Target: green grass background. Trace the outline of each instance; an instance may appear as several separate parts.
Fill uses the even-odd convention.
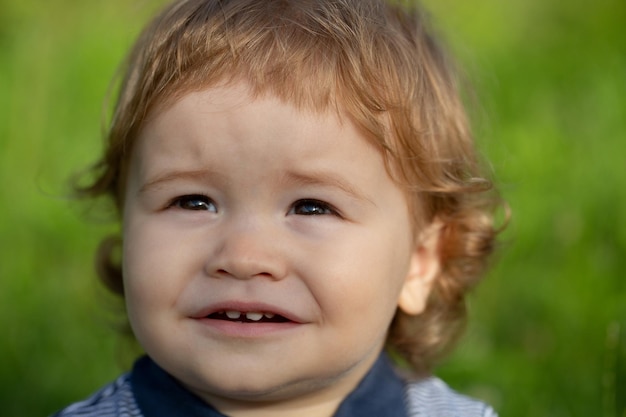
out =
[[[427,4],[474,84],[482,106],[472,108],[479,140],[514,214],[495,267],[471,298],[471,325],[454,355],[438,371],[455,388],[490,401],[504,416],[547,417],[585,416],[626,417],[626,118],[626,2],[622,0],[572,1],[544,0],[427,0]],[[68,198],[67,178],[94,160],[101,147],[100,131],[102,102],[119,61],[156,4],[146,1],[0,0],[0,330],[0,414],[7,417],[43,416],[86,395],[122,372],[124,347],[113,329],[116,305],[96,283],[91,257],[101,236],[116,229],[103,210],[89,211],[89,206]]]

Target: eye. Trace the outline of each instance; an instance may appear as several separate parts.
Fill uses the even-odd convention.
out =
[[[338,215],[337,211],[333,207],[333,206],[325,202],[313,199],[303,199],[295,202],[292,207],[289,213],[299,215]]]
[[[204,211],[217,212],[217,208],[214,202],[210,197],[203,195],[198,194],[196,195],[186,195],[175,198],[170,204],[169,207],[173,207],[178,208],[185,210]]]

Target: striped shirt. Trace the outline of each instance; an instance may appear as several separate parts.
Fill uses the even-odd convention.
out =
[[[456,393],[437,377],[431,377],[411,382],[405,382],[396,375],[388,359],[383,354],[360,384],[344,401],[336,412],[335,417],[479,417],[498,417],[492,408],[481,402]],[[208,417],[226,417],[184,388],[150,359],[145,357],[137,362],[132,371],[121,376],[85,400],[73,404],[51,417],[159,417],[163,416]]]

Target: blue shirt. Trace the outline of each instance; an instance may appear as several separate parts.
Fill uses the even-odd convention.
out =
[[[148,357],[143,357],[137,361],[133,369],[130,380],[137,404],[144,417],[154,417],[183,415],[187,417],[227,417],[221,413],[182,386]],[[404,384],[395,373],[386,355],[381,355],[367,375],[358,386],[341,404],[334,417],[348,417],[352,416],[373,417],[407,417],[404,402]]]
[[[456,393],[438,378],[432,377],[412,382],[406,382],[398,377],[386,355],[382,354],[354,391],[344,399],[333,417],[498,417],[491,408],[483,403]],[[136,362],[131,372],[123,375],[85,400],[71,405],[52,417],[170,417],[174,416],[197,417],[225,417],[224,415],[186,389],[148,357],[143,357]]]

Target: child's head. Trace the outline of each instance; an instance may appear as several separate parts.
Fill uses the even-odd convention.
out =
[[[465,314],[464,295],[480,277],[495,236],[491,220],[492,201],[476,160],[474,147],[450,65],[416,7],[406,10],[375,0],[284,1],[230,0],[178,0],[157,17],[143,33],[131,53],[109,133],[106,152],[98,166],[96,181],[86,190],[91,196],[108,195],[114,199],[124,226],[124,272],[113,263],[109,252],[103,253],[103,280],[117,292],[129,298],[129,316],[142,344],[160,343],[151,329],[172,318],[151,309],[163,293],[180,293],[180,297],[160,301],[173,305],[195,319],[229,310],[252,310],[253,321],[264,303],[293,322],[314,320],[316,306],[330,311],[327,324],[333,326],[333,305],[360,308],[351,312],[357,341],[377,351],[383,344],[363,326],[387,329],[386,344],[404,356],[418,372],[426,372],[457,335]],[[305,304],[302,318],[290,300],[281,311],[278,300],[316,284],[314,280],[291,281],[281,278],[309,274],[336,279],[291,301]],[[228,280],[249,275],[268,282],[281,282],[273,293],[270,286],[246,287],[252,279]],[[182,273],[195,283],[180,290],[167,277]],[[153,355],[177,355],[161,345]],[[196,250],[206,255],[203,265],[194,254]],[[245,342],[230,348],[245,351]],[[265,231],[264,245],[257,240]],[[350,352],[333,351],[339,357]],[[274,218],[273,227],[263,222]]]

